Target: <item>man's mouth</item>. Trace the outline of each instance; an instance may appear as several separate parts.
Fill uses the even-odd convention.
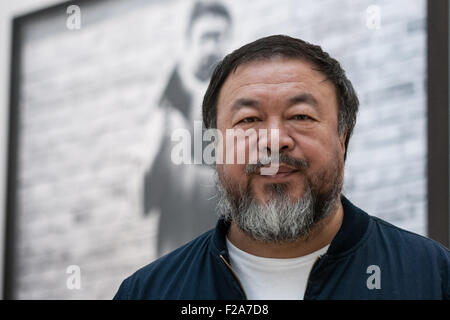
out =
[[[300,171],[296,169],[285,165],[280,165],[274,175],[262,175],[261,172],[259,173],[261,177],[264,177],[270,179],[274,179],[287,177]]]

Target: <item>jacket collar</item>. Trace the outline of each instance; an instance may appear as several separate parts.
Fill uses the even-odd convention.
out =
[[[367,231],[370,219],[368,214],[351,203],[345,196],[341,194],[341,200],[344,212],[341,227],[332,241],[327,252],[328,255],[334,256],[345,252],[351,249],[359,243]],[[226,244],[226,237],[230,224],[222,218],[220,218],[213,232],[212,239],[212,249],[225,256],[228,257],[228,252]]]
[[[344,213],[341,227],[332,241],[327,252],[328,255],[337,255],[347,251],[356,246],[367,232],[370,220],[369,215],[349,201],[345,196],[341,194],[341,201]]]

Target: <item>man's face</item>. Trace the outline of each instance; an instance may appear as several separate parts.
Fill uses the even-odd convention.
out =
[[[209,14],[201,17],[196,20],[193,25],[190,33],[189,50],[188,54],[193,61],[192,71],[199,80],[204,82],[208,81],[212,73],[215,64],[222,58],[224,50],[224,41],[228,35],[229,21],[224,17],[217,15]]]
[[[342,186],[345,145],[345,135],[338,137],[338,107],[335,88],[332,82],[327,80],[324,74],[315,70],[313,64],[296,59],[278,58],[256,61],[241,65],[226,80],[220,92],[217,107],[217,128],[225,135],[225,129],[266,129],[269,134],[271,129],[279,129],[280,168],[274,176],[261,175],[259,171],[246,174],[247,164],[217,164],[217,170],[220,181],[230,200],[243,199],[243,194],[247,194],[260,205],[268,204],[282,193],[292,203],[298,202],[308,196],[313,204],[307,204],[312,211],[317,210],[339,194]],[[236,145],[233,149],[224,142],[224,160],[228,152],[236,152]],[[283,154],[289,161],[283,163]],[[273,152],[269,143],[269,153]],[[310,217],[313,221],[318,217]]]

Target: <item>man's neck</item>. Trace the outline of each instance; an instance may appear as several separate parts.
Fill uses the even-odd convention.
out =
[[[343,209],[341,201],[338,201],[338,205],[334,212],[324,219],[313,228],[307,239],[301,238],[295,242],[285,243],[269,243],[258,241],[246,234],[232,221],[227,237],[231,243],[238,248],[246,252],[260,257],[277,258],[292,258],[307,255],[320,249],[331,243],[341,226],[343,217]]]

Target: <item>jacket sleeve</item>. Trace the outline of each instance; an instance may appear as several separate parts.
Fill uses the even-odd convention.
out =
[[[129,279],[125,279],[120,286],[117,292],[113,298],[113,300],[129,300],[129,294],[128,283]]]
[[[443,294],[443,298],[446,300],[450,300],[450,252],[448,249],[444,249],[446,250],[446,257],[445,274],[444,283]]]

